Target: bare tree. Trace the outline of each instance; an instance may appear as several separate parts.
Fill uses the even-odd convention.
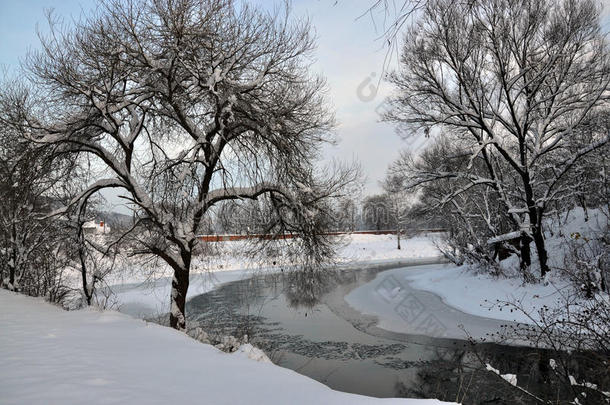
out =
[[[472,173],[470,165],[458,171],[428,173],[419,179],[418,184],[445,179],[458,179],[466,183],[464,187],[446,194],[449,201],[481,184],[490,187],[515,224],[513,231],[520,233],[525,248],[532,239],[536,247],[542,276],[549,270],[543,231],[543,219],[552,203],[568,192],[561,181],[581,159],[607,143],[609,139],[608,131],[600,132],[587,139],[575,135],[575,131],[593,114],[607,106],[610,75],[607,48],[599,27],[599,10],[594,1],[552,0],[479,0],[464,2],[436,0],[427,2],[420,21],[409,30],[402,57],[402,69],[390,78],[401,94],[393,102],[393,109],[386,118],[415,131],[429,132],[436,126],[453,135],[461,148],[469,153],[471,162],[479,159],[485,164],[487,174]]]
[[[555,201],[555,214],[561,224],[561,216],[574,207],[581,207],[584,212],[585,221],[589,220],[589,208],[604,206],[609,206],[610,184],[608,176],[610,169],[610,144],[607,143],[601,147],[584,156],[576,162],[573,168],[562,180],[560,184],[565,191],[558,196],[562,198]],[[582,143],[588,143],[595,142],[600,133],[610,133],[610,110],[604,109],[592,115],[576,129],[574,135],[583,139]]]
[[[403,183],[406,180],[404,176],[389,173],[381,184],[387,196],[387,206],[389,214],[392,218],[392,222],[396,225],[397,249],[401,250],[401,234],[405,232],[405,228],[410,218],[410,210],[413,206],[415,202],[415,194],[407,189]]]
[[[89,199],[86,203],[78,205],[79,212],[68,212],[67,221],[72,230],[70,239],[72,266],[80,273],[81,283],[81,305],[89,305],[96,304],[104,309],[108,304],[109,287],[105,285],[105,279],[115,268],[118,257],[119,243],[113,243],[108,246],[104,243],[111,235],[103,234],[98,235],[94,232],[88,235],[85,229],[85,223],[95,217],[95,213],[90,208],[96,202]],[[104,289],[103,294],[97,293]]]
[[[496,190],[489,183],[483,182],[473,184],[473,179],[484,178],[488,172],[484,160],[480,158],[470,160],[471,151],[460,148],[460,139],[447,134],[439,137],[437,141],[417,155],[405,152],[388,168],[389,175],[400,178],[403,188],[417,190],[418,200],[412,210],[414,217],[423,218],[448,231],[445,247],[439,247],[449,259],[458,264],[466,262],[470,264],[481,265],[487,270],[497,273],[501,270],[497,265],[495,256],[487,242],[491,238],[507,234],[515,228],[516,224],[506,208],[498,198]],[[525,279],[529,279],[529,244],[522,244],[519,250],[509,244],[502,243],[502,248],[520,256],[521,271]],[[469,173],[461,177],[439,177],[439,173],[459,173]]]
[[[308,73],[314,44],[307,21],[291,22],[287,11],[269,13],[229,0],[144,0],[102,1],[98,13],[66,29],[52,23],[52,35],[42,39],[43,51],[30,55],[27,64],[32,79],[38,84],[44,107],[30,109],[28,120],[32,139],[92,156],[106,177],[100,177],[71,202],[82,206],[91,196],[105,188],[123,189],[122,196],[134,210],[137,220],[130,235],[139,246],[138,253],[151,253],[162,258],[174,271],[171,292],[170,326],[182,330],[186,328],[185,305],[191,264],[201,227],[213,207],[225,201],[263,200],[275,215],[268,229],[278,235],[288,231],[298,233],[300,252],[311,266],[327,258],[331,242],[321,233],[316,216],[328,198],[341,194],[342,187],[352,181],[355,174],[347,168],[337,171],[319,169],[314,163],[322,144],[333,140],[329,133],[334,116],[326,109],[324,80]]]
[[[395,56],[399,58],[400,52],[400,42],[401,36],[406,29],[414,24],[418,19],[418,14],[426,5],[429,0],[371,0],[371,5],[364,13],[360,15],[359,19],[369,18],[379,36],[378,39],[383,41],[383,45],[386,50],[386,55],[383,68],[386,69]]]
[[[352,196],[347,196],[338,202],[337,210],[338,230],[352,232],[356,231],[357,213],[357,209],[356,204]]]

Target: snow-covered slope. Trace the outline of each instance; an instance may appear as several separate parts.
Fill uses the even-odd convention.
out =
[[[354,404],[385,403],[434,405],[442,402],[434,400],[421,400],[377,399],[334,391],[318,382],[286,369],[248,359],[246,353],[226,354],[208,345],[204,345],[174,330],[131,318],[120,313],[89,310],[66,312],[42,301],[0,290],[0,404],[42,404],[169,404]]]

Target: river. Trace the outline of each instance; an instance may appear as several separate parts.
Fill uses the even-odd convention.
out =
[[[192,298],[187,305],[190,320],[212,334],[241,336],[247,334],[254,345],[263,349],[275,364],[291,369],[319,381],[336,390],[378,397],[408,397],[435,398],[467,404],[491,403],[495,404],[530,403],[528,396],[518,394],[499,377],[485,370],[485,364],[490,363],[503,373],[515,373],[520,384],[540,394],[551,388],[545,384],[548,374],[548,352],[521,346],[476,342],[459,337],[471,326],[479,336],[487,329],[496,330],[503,322],[466,314],[449,307],[433,294],[413,289],[408,294],[426,309],[421,319],[436,319],[428,329],[408,328],[403,333],[381,329],[377,317],[365,314],[347,303],[345,297],[356,289],[381,289],[391,293],[387,280],[397,269],[378,266],[359,269],[346,269],[318,274],[294,273],[260,274],[250,278],[227,283],[212,291]],[[413,266],[402,270],[425,271],[427,267]],[[403,311],[404,319],[408,321],[408,309]]]

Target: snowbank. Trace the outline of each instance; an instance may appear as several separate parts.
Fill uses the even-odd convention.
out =
[[[404,281],[414,288],[434,293],[440,296],[446,304],[469,314],[501,320],[531,323],[530,319],[520,311],[515,311],[498,304],[504,302],[520,303],[527,312],[533,315],[545,305],[550,308],[554,307],[561,302],[561,293],[569,284],[566,280],[548,278],[547,283],[531,284],[524,284],[522,280],[515,278],[496,278],[486,275],[478,275],[474,273],[466,266],[459,267],[451,266],[446,268],[440,268],[424,272],[404,272]]]
[[[142,404],[241,404],[334,404],[395,403],[433,405],[442,403],[435,400],[421,400],[377,399],[334,391],[320,383],[292,371],[266,363],[251,360],[252,351],[247,349],[230,355],[196,341],[174,330],[134,319],[116,312],[88,310],[66,312],[42,301],[0,290],[0,395],[3,404]]]
[[[582,208],[576,207],[567,214],[569,215],[562,214],[559,219],[549,219],[545,220],[546,230],[545,234],[550,266],[558,267],[562,268],[564,264],[564,259],[566,252],[566,241],[576,237],[592,239],[600,238],[607,230],[609,218],[608,217],[609,213],[605,212],[600,209],[589,209],[586,216]],[[584,219],[588,217],[587,221]]]
[[[512,277],[508,278],[496,278],[483,274],[477,274],[467,266],[449,268],[423,273],[405,273],[405,279],[412,287],[437,294],[449,305],[467,313],[496,319],[526,323],[532,323],[532,319],[521,311],[512,310],[500,304],[506,302],[517,304],[534,319],[538,320],[538,311],[544,307],[553,308],[565,305],[565,296],[571,287],[570,281],[556,271],[551,271],[541,283],[525,284],[518,272],[518,260],[514,256],[501,263]],[[588,214],[589,219],[585,222],[585,214],[582,208],[577,207],[567,214],[561,214],[561,223],[556,219],[547,219],[546,245],[549,257],[549,263],[552,268],[563,268],[567,240],[577,235],[591,239],[597,238],[604,233],[608,223],[608,217],[599,209],[589,209]],[[535,275],[538,270],[533,268]]]

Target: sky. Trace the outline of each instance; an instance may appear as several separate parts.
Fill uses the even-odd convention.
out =
[[[365,195],[380,191],[379,182],[384,176],[387,166],[398,156],[401,149],[415,147],[399,137],[392,124],[380,122],[378,111],[392,90],[391,85],[380,80],[383,74],[384,62],[387,53],[381,34],[383,19],[378,14],[374,21],[369,16],[359,17],[366,13],[375,0],[292,0],[292,11],[294,18],[309,17],[316,31],[318,46],[316,54],[317,60],[313,69],[327,78],[330,90],[330,98],[335,109],[338,124],[335,130],[339,140],[338,145],[326,148],[323,158],[327,160],[359,161],[366,176]],[[54,14],[62,17],[68,21],[95,8],[96,0],[0,0],[0,65],[13,72],[29,48],[38,48],[37,27],[43,32],[46,28],[45,9],[54,9]],[[604,8],[601,25],[606,33],[610,29],[610,0],[603,0]],[[272,7],[280,2],[273,0],[250,0],[264,7]],[[386,66],[387,70],[395,69],[397,65],[395,57]]]

